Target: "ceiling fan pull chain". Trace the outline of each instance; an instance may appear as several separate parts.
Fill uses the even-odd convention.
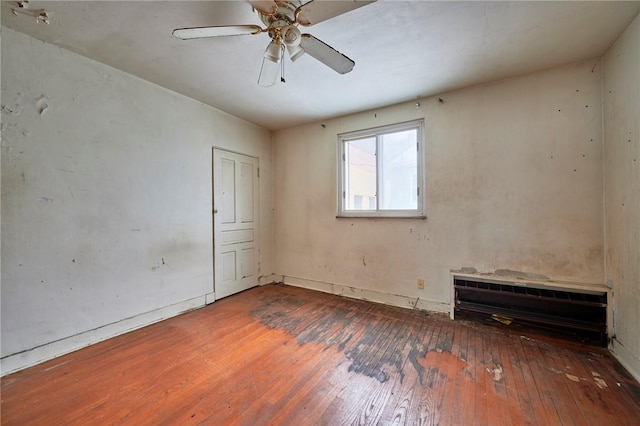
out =
[[[286,83],[285,76],[285,61],[284,54],[285,46],[283,45],[281,45],[282,56],[281,65],[281,79],[280,79],[282,83]]]

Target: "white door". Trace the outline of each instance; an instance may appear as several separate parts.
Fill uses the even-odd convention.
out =
[[[214,285],[215,299],[219,299],[258,285],[259,277],[258,250],[258,159],[214,148],[213,159],[213,199],[214,253]]]

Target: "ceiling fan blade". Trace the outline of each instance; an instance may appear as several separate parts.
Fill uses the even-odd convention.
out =
[[[263,31],[259,25],[236,25],[234,26],[218,26],[202,27],[177,29],[173,31],[172,35],[177,38],[185,40],[192,39],[212,37],[257,34]]]
[[[254,8],[267,15],[273,14],[277,12],[278,6],[274,0],[249,0],[249,2]]]
[[[349,58],[334,49],[320,40],[309,34],[302,34],[300,45],[304,50],[308,54],[337,72],[341,74],[345,74],[349,72],[353,69],[355,62]]]
[[[329,1],[313,0],[299,7],[296,11],[297,20],[300,25],[307,26],[313,25],[361,7],[367,5],[376,1],[377,0],[362,0],[340,1]]]

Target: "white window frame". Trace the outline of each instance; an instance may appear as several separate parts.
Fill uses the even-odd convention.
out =
[[[338,160],[337,217],[352,218],[356,217],[375,218],[415,218],[426,219],[426,212],[425,181],[424,176],[425,164],[424,119],[382,126],[374,128],[338,134]],[[417,129],[417,175],[416,180],[417,202],[417,209],[405,210],[380,210],[377,206],[377,210],[347,210],[346,159],[345,144],[350,141],[375,136],[377,151],[380,145],[382,135],[404,131]],[[376,155],[376,171],[380,169],[381,160]],[[379,187],[380,173],[376,173],[378,177],[375,187]],[[377,196],[379,188],[376,192],[376,204],[381,198]]]

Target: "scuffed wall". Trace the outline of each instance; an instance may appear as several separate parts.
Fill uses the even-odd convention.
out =
[[[605,238],[605,253],[606,281],[614,289],[614,316],[615,338],[612,343],[612,350],[626,367],[640,380],[640,151],[640,16],[638,16],[603,58],[604,70],[603,80],[604,122]]]
[[[263,273],[273,272],[271,133],[232,116],[109,67],[3,27],[2,54],[2,342],[3,373],[42,360],[178,312],[203,305],[207,294],[213,292],[212,227],[212,146],[216,146],[259,157],[261,172],[261,263]]]
[[[447,311],[450,305],[450,270],[466,266],[482,271],[510,269],[585,283],[603,283],[603,265],[601,64],[596,60],[419,100],[363,113],[276,132],[274,138],[276,213],[276,272],[293,284],[387,302]],[[337,133],[423,118],[426,124],[426,179],[427,219],[336,219]],[[417,279],[425,279],[425,290],[417,290]]]

